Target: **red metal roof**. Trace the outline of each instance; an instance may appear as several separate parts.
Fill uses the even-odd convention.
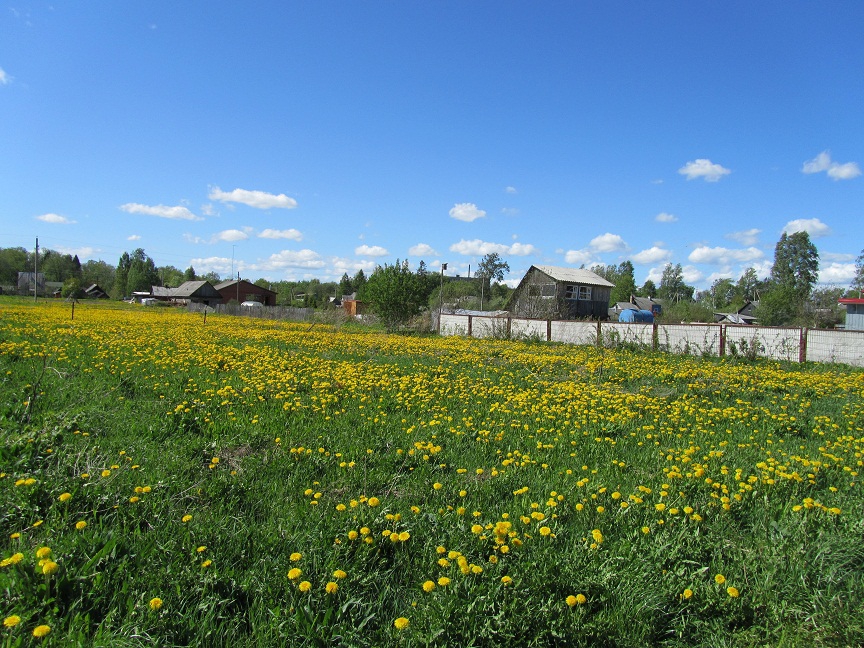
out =
[[[854,304],[864,304],[864,298],[842,298],[838,300],[838,303],[851,305]]]

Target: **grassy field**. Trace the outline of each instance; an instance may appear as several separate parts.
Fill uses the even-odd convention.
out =
[[[186,646],[647,646],[860,646],[864,633],[864,500],[860,473],[864,448],[864,371],[842,367],[708,359],[534,343],[394,336],[359,328],[195,315],[169,309],[79,303],[72,321],[70,304],[20,301],[0,300],[0,584],[3,645]]]

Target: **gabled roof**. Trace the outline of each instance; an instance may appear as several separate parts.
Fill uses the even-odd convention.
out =
[[[220,283],[214,286],[217,291],[220,291],[227,288],[232,287],[238,284],[244,284],[255,287],[255,288],[275,295],[279,294],[274,291],[256,285],[246,280],[228,280]]]
[[[221,298],[221,296],[209,282],[205,281],[187,281],[171,291],[171,296],[179,298],[199,297],[200,298]]]
[[[537,269],[556,281],[571,282],[575,284],[608,287],[614,287],[614,284],[593,272],[586,269],[561,267],[541,265],[531,266]]]

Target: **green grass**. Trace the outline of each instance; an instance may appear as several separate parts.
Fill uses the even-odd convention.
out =
[[[1,616],[21,618],[0,636],[8,645],[193,646],[506,646],[849,646],[864,638],[864,502],[859,474],[864,450],[864,371],[841,367],[695,358],[548,344],[393,336],[356,327],[300,324],[187,314],[169,309],[78,304],[73,322],[68,304],[0,301],[0,539],[3,559],[21,552],[22,561],[0,568]],[[40,572],[36,549],[49,546],[58,571],[47,577]],[[427,592],[422,585],[444,576],[452,581]],[[496,536],[495,525],[508,522],[514,537]],[[41,623],[52,629],[41,641],[30,634]],[[586,602],[569,607],[567,597],[579,593]],[[399,616],[411,621],[403,631],[393,626]],[[386,531],[411,535],[392,543]],[[296,581],[286,576],[294,566],[303,571]],[[156,611],[148,603],[156,596],[165,603]]]

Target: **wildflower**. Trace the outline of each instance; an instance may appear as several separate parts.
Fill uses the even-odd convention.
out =
[[[10,628],[14,627],[19,624],[21,620],[20,616],[16,615],[10,615],[4,619],[3,623],[4,627]]]
[[[55,573],[59,569],[59,565],[55,562],[50,560],[46,560],[42,566],[42,573],[45,575],[51,575]]]
[[[333,574],[334,578],[341,579],[343,579],[347,577],[347,573],[340,569],[336,569]]]
[[[151,610],[156,611],[162,608],[163,604],[163,600],[158,597],[153,597],[149,602],[149,606]]]
[[[183,523],[187,523],[192,520],[192,515],[188,514],[186,514],[181,518],[181,522]]]
[[[732,598],[737,598],[739,595],[739,591],[736,587],[731,586],[727,588],[727,590],[728,595]]]
[[[686,588],[683,592],[681,596],[682,599],[690,599],[693,595],[693,590],[689,588]]]
[[[551,533],[551,529],[547,526],[541,526],[539,530],[540,535],[546,537],[544,536],[549,536]]]
[[[585,604],[587,600],[587,599],[584,594],[581,594],[581,593],[576,595],[575,600],[576,598],[576,604],[581,605]]]
[[[129,498],[129,502],[134,504],[140,501],[140,498],[137,496],[133,496]]]
[[[642,533],[647,535],[648,534],[650,533],[650,528],[647,526],[643,526],[641,529]]]
[[[110,470],[106,469],[101,472],[101,476],[104,478],[110,476],[111,472]]]
[[[72,497],[71,493],[67,492],[63,492],[58,498],[59,502],[64,502],[68,500]]]
[[[443,576],[438,579],[437,584],[441,587],[445,587],[447,586],[451,583],[451,579],[445,576]]]
[[[48,635],[51,631],[50,626],[44,624],[38,626],[33,629],[32,633],[34,637],[38,638],[42,638]]]
[[[394,625],[397,630],[403,630],[409,626],[410,622],[408,618],[403,617],[399,617],[394,621]]]
[[[436,481],[433,485],[433,489],[438,490],[440,490],[443,486],[441,483],[437,482]]]
[[[78,521],[75,525],[76,530],[80,531],[87,527],[87,522],[82,520],[83,521]]]
[[[302,554],[298,552],[293,552],[290,556],[289,558],[291,562],[296,562],[302,559]]]
[[[715,582],[719,585],[721,585],[725,583],[726,579],[724,575],[722,574],[716,574],[714,578]]]
[[[202,546],[197,547],[196,552],[199,553],[206,551],[207,547],[202,545]]]
[[[410,539],[410,533],[407,531],[403,531],[398,534],[399,540],[399,541],[404,542],[405,542]]]
[[[603,543],[604,538],[602,532],[598,529],[594,529],[591,533],[594,540],[598,545]]]
[[[574,595],[570,595],[566,597],[565,601],[568,606],[572,608],[573,607],[577,604],[577,600],[575,596]]]
[[[208,560],[210,559],[203,561],[201,565],[202,568],[206,568],[212,565],[212,560]]]
[[[325,590],[327,594],[334,594],[336,593],[338,589],[338,585],[336,582],[330,581],[325,586]]]
[[[501,579],[502,584],[506,586],[512,584],[513,580],[509,575],[504,575]]]
[[[376,507],[380,504],[380,500],[376,497],[372,496],[374,497],[369,498],[367,501],[368,506],[372,507]]]
[[[36,552],[36,557],[41,559],[50,558],[52,551],[49,547],[45,546],[39,548]]]
[[[21,537],[21,534],[17,532],[13,532],[15,533],[10,534],[10,539],[17,539]]]
[[[308,592],[311,588],[311,583],[308,581],[303,580],[305,581],[300,582],[298,586],[298,589],[302,592]]]
[[[293,568],[288,572],[287,577],[291,580],[295,580],[301,576],[302,575],[302,571],[298,568]]]

